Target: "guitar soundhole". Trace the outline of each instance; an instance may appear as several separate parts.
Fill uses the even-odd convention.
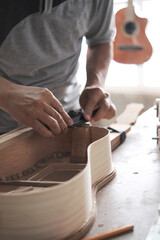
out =
[[[136,28],[136,24],[133,22],[128,22],[127,24],[126,22],[125,29],[126,33],[129,34],[133,34],[135,32]]]

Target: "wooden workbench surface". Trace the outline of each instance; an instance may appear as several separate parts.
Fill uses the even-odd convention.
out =
[[[156,127],[158,120],[156,117],[156,112],[153,107],[141,115],[138,119],[136,125],[132,127],[132,129],[127,135],[125,142],[115,150],[113,151],[112,158],[117,173],[115,178],[107,185],[100,190],[97,195],[97,216],[95,222],[89,232],[85,237],[89,237],[121,227],[128,225],[134,225],[134,231],[118,237],[114,237],[109,239],[126,240],[145,240],[149,231],[151,226],[157,222],[158,214],[158,207],[160,203],[160,151],[155,140],[151,138],[156,136]]]

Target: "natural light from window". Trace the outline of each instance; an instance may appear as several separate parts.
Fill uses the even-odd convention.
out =
[[[111,89],[117,91],[125,91],[130,89],[136,91],[136,90],[146,92],[154,91],[155,92],[160,92],[160,66],[159,62],[160,56],[160,31],[159,27],[160,19],[160,0],[133,0],[134,6],[135,11],[137,16],[144,18],[147,18],[148,22],[145,29],[147,37],[152,46],[153,50],[152,56],[148,61],[143,64],[138,65],[134,64],[127,64],[117,63],[113,59],[110,65],[109,71],[106,83],[107,89]],[[80,60],[80,71],[84,71],[85,67],[86,45],[84,40],[83,42],[82,52]],[[114,12],[116,13],[118,10],[127,6],[127,0],[114,0]]]
[[[107,80],[107,85],[109,86],[122,87],[126,87],[131,86],[129,87],[149,88],[151,87],[157,89],[157,87],[160,88],[160,68],[159,63],[160,53],[160,49],[159,45],[160,41],[160,31],[158,27],[158,23],[160,22],[160,16],[159,12],[160,6],[160,0],[146,0],[140,1],[136,0],[138,1],[134,1],[136,14],[140,17],[149,19],[146,28],[146,33],[147,37],[151,44],[153,49],[153,52],[151,57],[148,61],[141,65],[131,64],[122,64],[118,63],[113,60],[111,64]],[[127,6],[125,2],[128,1],[121,1],[120,0],[121,4],[117,4],[118,0],[115,3],[115,13],[120,9]]]

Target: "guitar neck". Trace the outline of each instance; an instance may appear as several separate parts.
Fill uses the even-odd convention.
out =
[[[133,0],[128,0],[128,4],[126,12],[126,20],[129,21],[134,21],[135,20],[135,16],[134,9]]]

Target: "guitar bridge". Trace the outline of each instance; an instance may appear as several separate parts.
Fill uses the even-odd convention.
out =
[[[121,45],[120,47],[119,45],[119,50],[124,50],[125,51],[130,50],[128,51],[132,50],[131,51],[139,50],[143,50],[143,47],[139,45],[135,46],[136,45]]]

